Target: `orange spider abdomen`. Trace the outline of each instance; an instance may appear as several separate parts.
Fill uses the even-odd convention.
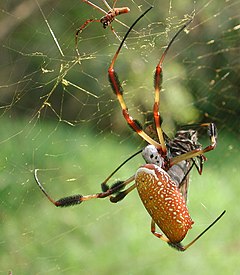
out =
[[[154,221],[162,231],[168,238],[171,243],[178,243],[182,241],[191,227],[193,222],[190,216],[184,199],[178,188],[175,183],[171,178],[168,173],[158,166],[153,164],[146,164],[138,169],[135,176],[135,180],[138,192],[141,199],[146,209]]]

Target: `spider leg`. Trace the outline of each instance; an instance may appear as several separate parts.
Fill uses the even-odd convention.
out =
[[[189,174],[193,167],[195,166],[199,174],[201,175],[202,172],[203,162],[200,163],[200,167],[199,167],[194,159],[191,159],[192,162],[190,166],[184,176],[178,187],[185,200],[186,204],[187,202],[188,191],[189,183]],[[198,158],[202,159],[201,156]]]
[[[114,1],[112,9],[110,6],[107,2],[106,0],[102,0],[105,5],[106,6],[108,10],[110,10],[114,9],[116,4],[117,0]]]
[[[214,150],[217,144],[217,131],[216,127],[214,123],[206,123],[199,125],[202,127],[208,127],[208,134],[210,138],[211,144],[206,147],[203,149],[196,149],[178,156],[174,157],[170,160],[170,167],[177,163],[181,161],[200,156],[209,151]]]
[[[119,192],[120,189],[124,188],[124,187],[135,179],[135,176],[133,176],[126,180],[127,181],[120,182],[117,184],[113,185],[113,187],[109,189],[105,192],[98,193],[84,196],[79,194],[74,195],[61,198],[57,200],[54,200],[46,191],[42,185],[38,178],[37,171],[38,173],[39,169],[35,169],[34,173],[34,177],[36,181],[36,182],[41,190],[51,203],[52,203],[57,207],[66,207],[75,205],[79,204],[84,201],[91,200],[91,199],[104,198],[108,197],[113,194]]]
[[[170,240],[161,233],[156,232],[156,224],[152,218],[151,225],[151,230],[152,234],[158,238],[159,238],[164,241],[168,243]]]
[[[86,0],[84,0],[82,1],[89,5],[98,10],[104,13],[105,14],[107,14],[107,12],[100,7],[96,5],[90,1]],[[106,5],[109,10],[111,10],[111,7],[106,3],[107,2],[103,0],[104,4]]]
[[[184,252],[186,250],[190,247],[191,246],[201,237],[214,225],[217,221],[221,219],[224,214],[225,214],[226,210],[224,210],[209,226],[202,232],[193,240],[188,244],[182,247]]]
[[[201,237],[219,220],[220,220],[225,213],[226,211],[224,210],[207,228],[202,232],[193,240],[188,244],[184,246],[180,242],[178,243],[172,243],[167,237],[163,236],[163,234],[156,232],[155,228],[156,226],[154,220],[152,220],[151,225],[151,232],[157,237],[166,242],[172,247],[178,250],[179,251],[185,251],[191,246]]]
[[[161,149],[161,145],[150,137],[150,136],[145,133],[139,123],[131,117],[128,111],[128,109],[123,97],[123,89],[121,85],[117,75],[114,69],[115,62],[123,45],[124,45],[126,39],[128,35],[135,25],[152,7],[151,7],[143,13],[132,25],[127,32],[124,37],[120,44],[120,45],[115,54],[109,67],[108,71],[109,81],[113,90],[113,91],[116,95],[122,109],[122,113],[125,119],[131,128],[140,136],[150,144],[154,145],[157,148]]]
[[[120,42],[121,40],[121,39],[118,35],[110,23],[110,28],[113,33]],[[125,45],[124,45],[125,47],[127,46]]]
[[[103,192],[107,191],[109,189],[109,185],[108,187],[107,183],[112,176],[123,166],[129,161],[137,155],[141,153],[142,151],[142,149],[138,151],[132,155],[119,165],[101,184],[101,187]]]
[[[84,24],[76,30],[75,37],[75,49],[76,51],[78,56],[80,56],[78,49],[78,37],[81,32],[86,28],[89,23],[94,22],[100,22],[100,20],[96,19],[90,19],[86,20]]]
[[[126,195],[130,193],[130,192],[136,188],[136,184],[134,184],[127,189],[123,191],[118,193],[117,195],[110,197],[110,201],[113,203],[116,203],[125,198]]]
[[[159,62],[156,67],[154,78],[155,97],[154,102],[153,111],[155,123],[158,136],[162,149],[163,154],[167,155],[167,149],[164,138],[163,133],[161,126],[159,109],[160,103],[160,94],[162,82],[162,68],[163,62],[168,51],[174,41],[179,34],[191,23],[192,19],[187,22],[187,23],[183,25],[173,37],[166,48],[161,57]]]

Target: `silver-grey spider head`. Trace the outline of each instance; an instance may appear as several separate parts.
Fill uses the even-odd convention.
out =
[[[142,155],[147,164],[154,164],[162,168],[162,167],[164,163],[164,159],[161,155],[157,149],[154,145],[147,145],[142,151]]]

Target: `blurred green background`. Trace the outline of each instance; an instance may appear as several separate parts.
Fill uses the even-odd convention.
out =
[[[201,232],[226,208],[227,213],[207,234],[185,253],[176,252],[150,233],[150,220],[136,192],[132,192],[120,204],[112,204],[106,199],[86,202],[79,206],[61,209],[55,208],[43,195],[34,181],[33,170],[39,168],[39,177],[50,194],[55,198],[78,193],[91,194],[100,191],[100,183],[123,161],[146,144],[126,126],[117,101],[108,84],[107,69],[119,42],[109,28],[105,30],[97,23],[93,23],[84,30],[79,38],[80,63],[76,57],[74,41],[75,30],[90,18],[100,18],[102,14],[81,1],[61,2],[54,0],[24,1],[7,1],[1,3],[0,32],[1,45],[0,104],[1,153],[0,162],[1,171],[0,176],[0,274],[7,274],[11,270],[15,274],[193,274],[238,274],[240,269],[239,259],[240,253],[239,230],[240,224],[238,200],[240,194],[239,179],[240,147],[239,36],[240,1],[187,1],[183,3],[151,1],[117,1],[117,7],[128,6],[131,12],[118,18],[129,26],[151,3],[155,7],[133,30],[115,65],[125,90],[125,98],[131,114],[144,124],[149,122],[153,100],[153,72],[164,48],[177,30],[193,14],[194,19],[187,31],[182,33],[171,48],[164,64],[164,78],[160,109],[163,119],[163,128],[171,136],[184,124],[214,121],[219,129],[217,149],[206,155],[208,159],[204,167],[203,175],[199,176],[196,170],[192,172],[188,207],[195,223],[183,243],[186,244]],[[143,161],[139,155],[116,174],[111,181],[132,176]],[[122,38],[127,29],[115,21],[112,26]],[[205,132],[200,140],[206,145],[208,141]],[[57,39],[62,52],[58,48],[53,38]],[[102,1],[93,1],[104,8]]]

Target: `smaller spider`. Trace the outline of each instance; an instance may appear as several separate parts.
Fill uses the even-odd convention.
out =
[[[79,57],[78,44],[78,37],[81,32],[86,28],[89,23],[94,22],[100,22],[105,30],[109,25],[112,31],[119,41],[121,41],[120,37],[117,34],[111,24],[112,23],[114,19],[119,23],[128,28],[128,26],[123,23],[115,18],[119,15],[127,13],[131,10],[127,7],[115,8],[117,0],[114,0],[112,9],[109,5],[106,0],[103,0],[103,2],[108,9],[109,11],[107,12],[101,8],[90,1],[86,0],[82,1],[105,14],[102,18],[98,19],[90,19],[86,20],[84,24],[79,28],[77,30],[75,36],[75,45],[76,51]]]

